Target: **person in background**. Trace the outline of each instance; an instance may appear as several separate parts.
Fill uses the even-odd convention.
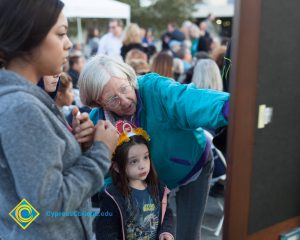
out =
[[[100,38],[98,49],[98,54],[104,54],[115,57],[120,57],[120,51],[122,46],[123,36],[123,24],[122,20],[118,19],[113,19],[109,20],[109,32],[104,35]]]
[[[160,75],[165,77],[174,78],[173,67],[173,58],[171,54],[167,52],[160,52],[154,57],[151,66],[150,71],[156,73],[160,74]]]
[[[145,62],[148,62],[148,58],[147,54],[142,51],[141,51],[137,49],[133,49],[131,50],[126,54],[125,63],[127,63],[132,60],[141,60]]]
[[[60,75],[57,75],[53,76],[43,76],[39,81],[37,84],[37,85],[46,91],[51,98],[55,100],[57,93],[59,83],[59,79]]]
[[[123,59],[124,60],[125,60],[127,52],[128,52],[132,49],[137,49],[147,54],[147,48],[144,47],[141,42],[141,31],[139,26],[135,23],[132,23],[126,27],[124,33],[123,45],[121,48],[121,55]]]
[[[173,70],[174,80],[177,81],[181,82],[184,79],[182,79],[184,75],[184,64],[182,60],[178,58],[174,58],[173,61]]]
[[[90,60],[84,68],[79,80],[80,96],[83,103],[89,106],[97,107],[90,112],[90,117],[93,122],[103,119],[109,120],[115,125],[118,120],[127,121],[147,131],[151,137],[150,151],[151,157],[160,179],[171,189],[179,188],[176,194],[176,214],[177,222],[176,239],[199,240],[201,235],[201,226],[209,189],[209,181],[211,177],[213,166],[210,143],[203,132],[203,128],[215,129],[228,124],[229,106],[229,94],[211,90],[202,90],[190,85],[181,84],[171,79],[152,73],[141,76],[137,79],[133,69],[123,62],[107,56],[101,55]]]
[[[143,75],[149,72],[150,71],[150,67],[148,62],[148,58],[147,54],[137,49],[133,48],[133,49],[129,51],[126,55],[126,57],[125,62],[132,67],[137,75]]]
[[[195,24],[194,25],[193,23],[189,29],[189,34],[191,41],[191,53],[194,58],[195,55],[198,51],[198,47],[200,35],[200,31],[199,27]]]
[[[147,239],[174,240],[174,233],[173,218],[171,210],[167,206],[167,195],[169,191],[165,185],[159,182],[149,151],[149,143],[150,139],[147,133],[141,128],[137,128],[129,123],[120,121],[117,124],[120,135],[117,147],[112,159],[112,166],[110,170],[112,178],[113,184],[104,191],[99,194],[100,210],[110,212],[112,216],[105,218],[101,216],[95,218],[94,227],[97,240],[118,239],[128,240]]]
[[[88,30],[88,33],[86,43],[87,46],[89,51],[88,54],[88,58],[93,56],[97,54],[99,42],[99,32],[98,28],[94,27],[90,27]]]
[[[73,88],[78,89],[78,85],[77,87],[79,75],[85,63],[86,62],[84,57],[80,51],[76,51],[72,53],[69,58],[69,69],[67,73],[71,77],[73,84]]]
[[[192,55],[190,49],[191,48],[189,48],[184,45],[182,45],[177,53],[176,52],[177,58],[178,58],[182,60],[184,67],[184,72],[185,72],[191,68],[192,66]]]
[[[88,109],[83,106],[81,102],[79,97],[78,82],[79,75],[86,61],[81,51],[72,51],[70,52],[69,61],[69,67],[67,73],[71,78],[72,80],[73,91],[74,97],[73,105],[75,105],[82,111],[87,111]]]
[[[215,16],[213,14],[209,13],[207,17],[204,22],[205,22],[207,27],[207,31],[213,39],[214,38],[219,37],[219,29],[217,29],[217,24],[215,22]]]
[[[132,67],[137,75],[137,76],[144,75],[150,72],[150,67],[148,63],[142,60],[138,59],[133,59],[126,63],[128,64],[128,65]]]
[[[82,150],[84,151],[90,147],[92,143],[93,136],[94,130],[94,125],[89,118],[88,113],[90,111],[84,111],[86,110],[73,105],[72,108],[65,109],[63,112],[67,119],[69,125],[67,125],[68,129],[75,135],[78,142],[81,146]],[[53,76],[44,76],[38,81],[37,85],[41,88],[56,102],[59,87],[61,83],[61,78],[62,74],[66,74],[71,81],[69,76],[65,73],[61,73],[61,74]],[[78,121],[80,123],[79,128],[77,125]]]
[[[182,79],[181,83],[186,84],[187,84],[191,83],[193,75],[194,69],[194,67],[199,60],[204,59],[211,59],[209,54],[208,53],[204,51],[201,51],[196,53],[193,59],[193,64],[191,65],[193,65],[184,75]]]
[[[0,80],[1,84],[0,93],[0,133],[1,137],[0,150],[0,199],[1,205],[0,212],[1,218],[0,225],[1,239],[30,239],[59,240],[68,239],[79,240],[92,238],[92,218],[72,217],[50,218],[46,212],[84,212],[92,210],[89,198],[96,192],[103,183],[103,179],[110,166],[110,157],[117,143],[117,137],[116,129],[108,122],[101,121],[95,128],[91,147],[83,153],[75,137],[68,129],[67,123],[61,113],[47,93],[35,84],[44,76],[54,76],[60,74],[63,66],[67,61],[69,51],[72,45],[67,35],[68,23],[62,11],[64,4],[58,0],[41,0],[37,1],[19,0],[1,0],[0,5],[1,12],[0,17]],[[13,219],[9,214],[16,217],[23,226],[31,225],[24,230]],[[36,210],[31,209],[23,199],[27,200]],[[21,207],[15,208],[21,202]]]
[[[205,51],[204,52],[210,53],[211,49],[211,47],[213,40],[208,31],[207,30],[207,25],[205,21],[203,21],[199,23],[200,35],[198,42],[198,45],[197,52]]]
[[[185,35],[177,28],[177,24],[173,22],[169,22],[167,26],[167,31],[161,36],[162,44],[162,49],[163,51],[168,50],[170,49],[170,45],[169,45],[171,41],[177,41],[181,43],[185,40]]]
[[[149,46],[154,45],[154,41],[153,30],[151,28],[147,28],[145,31],[144,35],[142,35],[142,44],[146,44],[144,45]]]
[[[183,44],[183,42],[180,42],[176,40],[173,40],[169,42],[169,50],[167,51],[162,51],[165,52],[171,52],[173,57],[175,57],[175,58],[179,56],[177,55],[181,48]]]
[[[223,91],[223,85],[220,71],[215,61],[211,59],[200,59],[196,64],[194,68],[192,80],[192,82],[197,88],[206,89],[213,89],[219,91]]]
[[[226,46],[222,45],[218,47],[217,47],[214,49],[212,51],[210,55],[212,59],[216,62],[219,68],[220,72],[221,72],[223,67],[225,54],[226,52]]]
[[[185,40],[190,40],[190,36],[189,32],[191,27],[193,24],[191,21],[187,20],[185,20],[182,24],[180,30],[183,34],[184,32],[185,38]]]
[[[73,109],[69,107],[72,105],[74,99],[73,86],[71,77],[69,76],[65,73],[61,73],[60,76],[60,83],[58,87],[57,95],[55,101],[56,104],[59,108],[63,112],[65,116],[68,116],[72,110]]]
[[[139,26],[135,23],[131,23],[130,25],[126,27],[125,32],[124,40],[123,41],[123,45],[121,48],[121,55],[124,61],[126,58],[126,56],[129,51],[133,49],[137,49],[147,54],[149,60],[155,51],[156,53],[156,48],[153,46],[146,46],[142,45],[141,32]]]

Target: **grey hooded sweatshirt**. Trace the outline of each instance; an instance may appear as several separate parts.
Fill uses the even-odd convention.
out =
[[[104,177],[110,167],[109,150],[103,142],[95,142],[87,152],[82,153],[78,143],[68,128],[65,120],[51,98],[42,90],[11,71],[0,70],[0,240],[11,240],[77,240],[92,239],[92,223],[93,217],[80,215],[92,215],[90,199],[102,186]],[[28,227],[24,230],[8,215],[24,197],[40,214]],[[50,217],[51,214],[72,215],[63,217]]]

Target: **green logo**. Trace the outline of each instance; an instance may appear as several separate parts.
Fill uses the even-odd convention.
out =
[[[39,216],[39,212],[25,199],[22,199],[21,201],[9,214],[15,222],[19,224],[20,227],[24,230]]]

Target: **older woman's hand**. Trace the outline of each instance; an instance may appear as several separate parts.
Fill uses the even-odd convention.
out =
[[[94,137],[94,126],[93,122],[89,119],[89,115],[87,113],[83,113],[77,116],[78,112],[79,114],[79,110],[76,106],[72,111],[73,119],[72,126],[75,137],[82,147],[82,150],[86,150],[92,145]]]

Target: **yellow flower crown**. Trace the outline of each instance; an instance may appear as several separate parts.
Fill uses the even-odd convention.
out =
[[[126,132],[125,130],[122,134],[121,133],[119,137],[117,146],[119,146],[123,144],[124,142],[128,142],[130,141],[130,137],[132,136],[139,135],[143,137],[143,138],[149,142],[150,140],[150,138],[146,131],[141,128],[132,128],[131,132]]]

